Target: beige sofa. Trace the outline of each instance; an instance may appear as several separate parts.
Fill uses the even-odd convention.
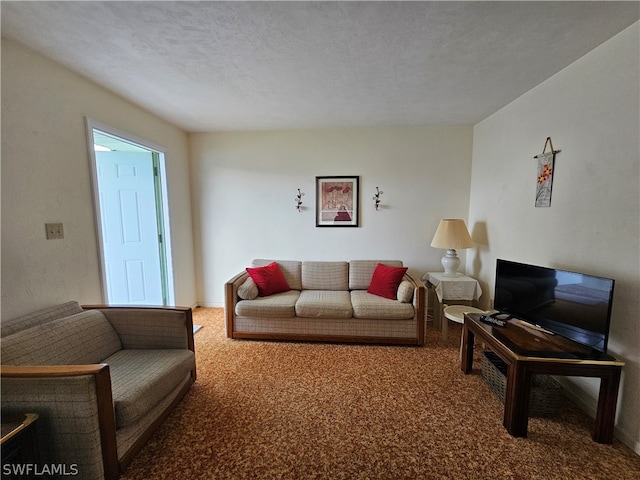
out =
[[[226,333],[229,338],[314,341],[363,343],[421,345],[425,343],[425,324],[426,298],[424,284],[406,272],[399,287],[397,298],[389,299],[368,292],[375,269],[380,264],[395,267],[403,267],[400,260],[355,260],[350,262],[334,261],[281,261],[276,261],[291,290],[266,296],[256,296],[247,271],[240,272],[225,284],[225,301]],[[269,265],[273,260],[257,259],[252,262],[252,267]]]
[[[2,413],[36,413],[40,415],[37,424],[41,464],[64,466],[67,471],[75,471],[81,479],[115,479],[172,409],[188,391],[196,377],[191,308],[80,307],[77,302],[68,302],[8,321],[3,320],[1,336]]]

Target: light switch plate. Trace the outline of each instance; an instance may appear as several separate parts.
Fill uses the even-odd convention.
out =
[[[46,239],[64,239],[63,223],[45,223],[46,231]]]

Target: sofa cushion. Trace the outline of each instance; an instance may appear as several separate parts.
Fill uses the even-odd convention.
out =
[[[4,337],[50,321],[69,316],[83,311],[80,305],[75,301],[70,301],[65,303],[41,309],[37,311],[9,320],[3,319],[0,333],[0,337]]]
[[[399,260],[353,260],[349,262],[349,289],[354,290],[368,290],[375,268],[381,263],[388,266],[395,267],[403,267],[403,262]]]
[[[299,297],[300,292],[296,290],[289,290],[291,291],[276,294],[266,297],[258,297],[252,300],[241,300],[236,304],[235,311],[236,315],[245,317],[284,318],[295,317],[295,304]]]
[[[381,264],[378,264],[373,274],[369,288],[366,290],[370,293],[381,296],[385,298],[396,300],[397,296],[398,287],[407,270],[407,267],[394,267]]]
[[[349,292],[345,291],[317,290],[303,290],[295,306],[295,312],[298,317],[313,318],[352,318],[352,309]]]
[[[123,349],[160,349],[189,348],[190,335],[186,325],[186,317],[182,309],[146,308],[137,308],[133,306],[127,308],[121,307],[101,310],[116,331],[120,339]]]
[[[12,365],[56,365],[89,364],[102,363],[104,359],[113,354],[122,348],[120,340],[116,332],[104,315],[96,310],[90,310],[62,318],[27,329],[6,337],[1,342],[1,356],[3,364]]]
[[[302,290],[301,275],[301,261],[281,260],[277,260],[278,265],[287,282],[287,283],[292,290]],[[258,259],[254,259],[252,262],[252,267],[265,266],[276,260]]]
[[[397,291],[397,300],[404,303],[408,303],[412,302],[413,298],[414,290],[415,288],[413,283],[407,280],[403,280],[399,285]]]
[[[353,314],[354,318],[378,319],[387,319],[396,320],[413,318],[415,310],[411,303],[403,303],[396,300],[389,299],[375,295],[363,290],[351,291],[351,301],[353,308]]]
[[[250,267],[246,268],[247,272],[257,285],[259,293],[259,296],[268,296],[273,294],[285,292],[291,290],[285,278],[276,262],[274,262],[262,267]]]
[[[314,261],[306,261],[302,263],[302,290],[315,290],[348,291],[348,262]]]
[[[242,299],[249,300],[255,299],[259,295],[259,291],[257,286],[254,280],[249,276],[238,288],[237,292],[238,296]]]
[[[161,350],[145,349],[124,349],[107,358],[104,362],[109,364],[112,383],[112,393],[114,401],[116,422],[116,428],[120,428],[134,423],[166,397],[189,373],[195,367],[195,358],[192,351],[184,349],[165,349]]]

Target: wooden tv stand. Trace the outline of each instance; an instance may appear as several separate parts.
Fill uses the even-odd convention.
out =
[[[610,444],[613,440],[616,407],[621,371],[624,363],[606,354],[593,355],[590,349],[557,335],[552,335],[522,326],[515,320],[509,320],[505,328],[480,322],[480,314],[472,314],[465,314],[462,336],[462,348],[461,369],[466,375],[472,371],[474,341],[476,336],[480,339],[508,365],[506,384],[504,415],[503,424],[509,433],[516,437],[527,437],[531,382],[532,376],[536,374],[579,376],[601,378],[593,438],[595,442]]]

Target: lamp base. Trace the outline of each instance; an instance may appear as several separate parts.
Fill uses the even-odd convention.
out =
[[[441,262],[444,268],[444,277],[457,277],[458,275],[457,270],[460,264],[460,260],[455,249],[447,249],[446,254],[442,257]]]

